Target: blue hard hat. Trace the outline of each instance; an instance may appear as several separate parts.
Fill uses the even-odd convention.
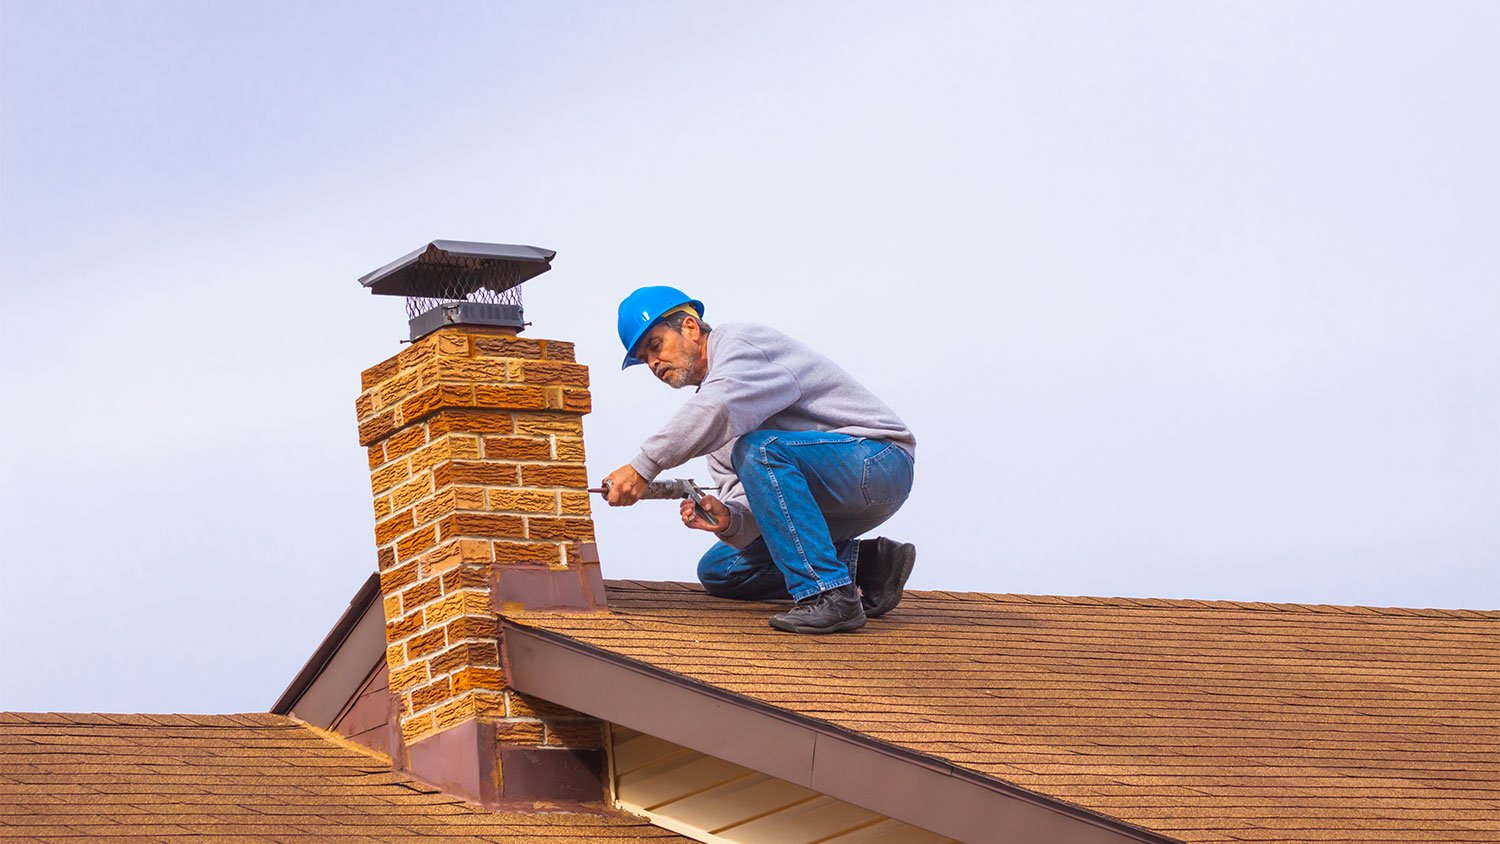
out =
[[[647,286],[636,289],[620,303],[618,313],[618,334],[626,352],[621,369],[644,362],[634,357],[633,351],[640,339],[665,313],[683,305],[691,305],[701,319],[705,309],[703,303],[670,286]]]

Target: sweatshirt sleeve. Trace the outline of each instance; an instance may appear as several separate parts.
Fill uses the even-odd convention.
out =
[[[714,534],[718,539],[736,548],[744,548],[760,536],[761,532],[750,508],[742,485],[729,460],[729,456],[723,449],[710,454],[708,460],[710,472],[720,488],[715,495],[730,510],[730,523]]]
[[[740,338],[726,337],[712,351],[709,374],[698,390],[668,421],[658,432],[647,439],[630,465],[648,481],[654,480],[661,472],[716,450],[736,438],[755,429],[765,420],[795,403],[801,396],[800,384],[790,370],[775,362],[758,346]]]

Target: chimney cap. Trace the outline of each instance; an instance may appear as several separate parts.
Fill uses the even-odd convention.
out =
[[[360,283],[378,295],[394,295],[412,298],[460,299],[478,289],[486,288],[499,294],[549,270],[555,251],[532,246],[449,240],[435,240],[426,245],[360,278]]]

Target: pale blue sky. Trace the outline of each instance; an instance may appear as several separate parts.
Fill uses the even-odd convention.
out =
[[[374,565],[367,469],[353,430],[359,371],[398,350],[406,328],[400,302],[369,297],[354,279],[435,237],[528,243],[558,250],[554,270],[525,289],[532,335],[574,340],[592,371],[596,411],[585,420],[592,476],[620,466],[680,399],[638,370],[619,373],[614,304],[636,284],[672,283],[707,301],[709,320],[769,322],[837,357],[904,416],[920,438],[916,495],[884,532],[919,544],[915,587],[986,591],[1496,608],[1500,596],[1500,15],[1492,2],[988,3],[93,3],[0,1],[0,318],[8,346],[0,503],[0,708],[169,711],[264,710],[296,672]],[[669,504],[595,511],[606,576],[690,580],[704,540],[677,527]]]

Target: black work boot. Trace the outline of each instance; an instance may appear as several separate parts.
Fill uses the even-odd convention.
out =
[[[865,624],[866,617],[862,607],[857,588],[854,584],[848,584],[815,595],[798,602],[790,611],[771,616],[768,623],[774,628],[789,632],[822,634],[857,630]]]
[[[880,617],[895,608],[902,598],[905,584],[913,569],[916,555],[915,546],[910,543],[899,543],[883,537],[861,541],[856,572],[856,581],[862,593],[862,603],[866,616],[870,618]]]

